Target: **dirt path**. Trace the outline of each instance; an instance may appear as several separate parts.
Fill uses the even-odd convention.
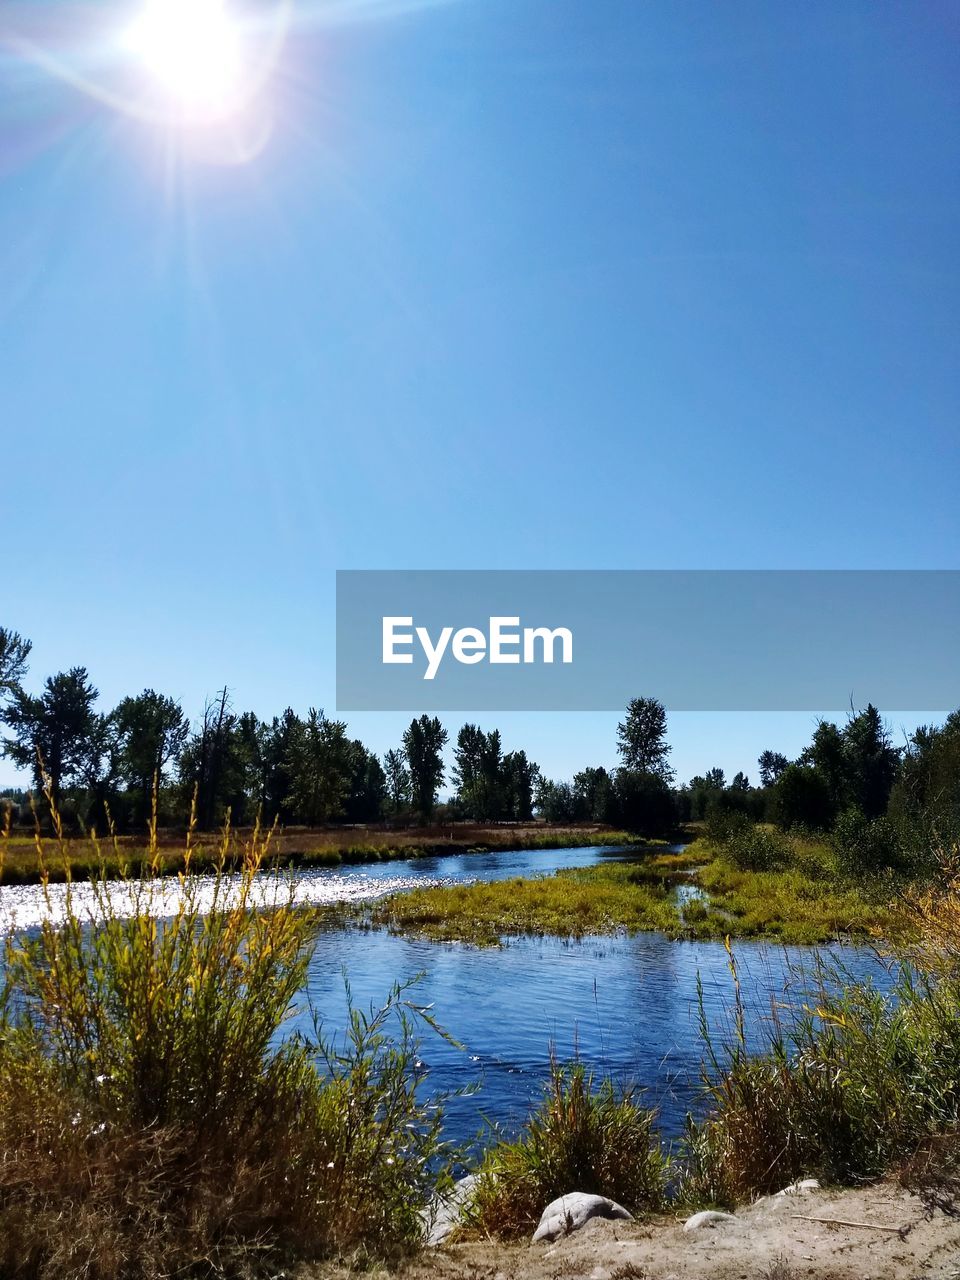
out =
[[[479,1242],[431,1250],[398,1273],[406,1280],[662,1280],[960,1280],[960,1223],[939,1214],[927,1221],[920,1201],[891,1182],[859,1190],[766,1199],[736,1214],[737,1221],[684,1234],[681,1219],[659,1219],[636,1224],[595,1220],[577,1233],[555,1244],[510,1246]],[[808,1217],[823,1217],[903,1229],[905,1233],[811,1222]]]

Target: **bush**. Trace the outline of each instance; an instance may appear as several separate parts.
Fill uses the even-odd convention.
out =
[[[740,811],[731,809],[719,804],[711,804],[708,808],[704,827],[707,839],[716,844],[724,845],[737,834],[748,829],[753,825],[747,815]]]
[[[837,820],[833,833],[833,841],[840,870],[851,876],[871,875],[894,869],[905,869],[905,857],[898,830],[888,819],[881,817],[870,820],[858,809],[847,809]]]
[[[779,869],[789,865],[793,859],[793,850],[789,839],[779,833],[764,827],[749,824],[742,825],[730,835],[723,847],[725,856],[739,869],[761,872]]]
[[[488,1152],[482,1166],[469,1214],[470,1220],[488,1232],[511,1236],[532,1230],[549,1202],[574,1190],[608,1196],[635,1213],[658,1210],[665,1204],[667,1161],[653,1132],[655,1112],[640,1106],[630,1089],[619,1094],[608,1079],[595,1086],[592,1074],[580,1063],[564,1066],[554,1063],[544,1099],[516,1141],[500,1141]]]
[[[933,983],[905,968],[889,996],[865,984],[843,984],[843,974],[821,977],[815,1000],[772,1024],[765,1050],[757,1054],[747,1051],[743,1012],[737,995],[732,1036],[716,1049],[701,1008],[701,1026],[708,1052],[706,1087],[712,1112],[702,1124],[688,1126],[685,1192],[688,1198],[728,1205],[777,1190],[802,1176],[815,1176],[826,1182],[847,1183],[878,1177],[930,1135],[960,1124],[960,986],[954,982]]]
[[[417,1243],[422,1229],[418,1211],[430,1197],[441,1153],[439,1108],[419,1102],[415,1024],[419,1011],[398,985],[380,1011],[351,1010],[347,1038],[341,1046],[281,1035],[311,956],[315,916],[292,905],[291,883],[263,865],[269,842],[254,833],[238,876],[223,871],[229,838],[225,832],[220,869],[212,879],[183,875],[174,900],[157,871],[156,833],[150,836],[154,870],[138,880],[97,881],[91,915],[82,914],[69,890],[64,920],[47,919],[34,936],[7,939],[3,955],[0,1017],[0,1273],[33,1276],[159,1277],[177,1273],[257,1273],[287,1260],[359,1249],[387,1253]],[[395,1017],[399,1031],[392,1039],[387,1024]]]

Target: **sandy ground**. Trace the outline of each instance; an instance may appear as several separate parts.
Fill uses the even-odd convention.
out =
[[[476,1242],[433,1249],[395,1274],[407,1280],[640,1280],[920,1280],[960,1280],[960,1223],[939,1213],[928,1221],[919,1200],[891,1182],[860,1190],[811,1193],[764,1200],[737,1212],[737,1221],[684,1234],[681,1218],[651,1220],[641,1223],[594,1220],[577,1233],[557,1243],[540,1245]],[[835,1218],[897,1229],[902,1231],[814,1223],[799,1216]],[[310,1274],[332,1278],[339,1273],[328,1271]]]

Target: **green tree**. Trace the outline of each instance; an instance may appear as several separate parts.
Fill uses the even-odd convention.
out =
[[[920,726],[909,739],[898,778],[892,789],[888,808],[891,818],[901,826],[913,828],[923,843],[950,843],[960,837],[960,711],[953,711],[942,726]]]
[[[722,768],[713,767],[704,775],[696,775],[689,783],[689,796],[690,818],[696,821],[703,821],[711,809],[716,807],[717,798],[725,789],[725,775]]]
[[[403,736],[403,744],[411,779],[411,791],[413,807],[425,822],[432,816],[436,803],[438,791],[444,780],[444,770],[442,752],[448,740],[448,735],[438,718],[425,715],[413,720]]]
[[[355,740],[349,744],[352,766],[349,792],[345,806],[345,816],[348,821],[358,823],[376,822],[381,819],[386,799],[387,780],[384,770],[377,756],[367,750],[360,740]]]
[[[3,717],[15,736],[4,743],[4,754],[18,765],[31,771],[37,790],[42,789],[44,772],[49,778],[55,800],[59,801],[65,786],[82,778],[85,767],[89,765],[91,744],[96,728],[94,705],[98,696],[85,668],[76,667],[47,678],[40,696],[32,696],[17,687]]]
[[[343,815],[353,773],[353,753],[344,722],[329,720],[321,710],[311,708],[292,740],[288,766],[291,779],[290,807],[299,820],[309,825],[323,824]]]
[[[867,708],[849,719],[842,733],[848,792],[854,805],[870,821],[881,817],[886,813],[891,791],[897,776],[901,754],[892,744],[889,734],[877,708],[869,703]]]
[[[293,743],[302,730],[302,721],[289,706],[280,717],[274,717],[270,725],[265,727],[263,749],[263,789],[265,817],[271,821],[278,818],[285,822],[292,820],[293,815],[288,801],[293,788],[289,765]]]
[[[76,798],[78,815],[87,827],[104,833],[119,817],[122,825],[122,815],[118,814],[118,785],[121,775],[121,752],[115,713],[95,714],[92,718],[82,758],[73,778],[74,783],[80,790]]]
[[[578,799],[571,783],[553,781],[540,776],[536,786],[536,810],[545,822],[559,824],[568,824],[577,821]]]
[[[818,773],[820,778],[826,786],[829,799],[829,810],[826,817],[819,825],[829,828],[838,813],[851,803],[848,762],[843,733],[835,723],[820,719],[815,730],[811,744],[801,754],[799,764],[812,766]]]
[[[266,756],[269,728],[252,710],[241,714],[231,727],[230,769],[227,780],[227,793],[232,815],[237,824],[249,824],[266,811],[266,785],[267,779]]]
[[[660,773],[620,768],[614,774],[614,798],[617,821],[629,831],[650,837],[666,835],[674,828],[676,821],[676,806],[672,791],[666,778]]]
[[[13,696],[19,691],[21,682],[27,670],[29,655],[32,647],[30,641],[23,638],[17,632],[0,627],[0,704]]]
[[[539,773],[538,766],[527,758],[526,754],[523,750],[509,753],[503,758],[503,794],[504,816],[514,821],[529,822],[533,815],[534,790]]]
[[[758,760],[760,775],[761,786],[766,787],[774,785],[790,762],[786,756],[781,753],[768,749],[763,751]]]
[[[466,724],[460,729],[454,754],[455,762],[453,780],[458,790],[458,798],[464,812],[478,821],[496,821],[502,815],[504,782],[502,747],[500,733],[496,730],[486,733],[475,724]]]
[[[616,821],[613,811],[614,807],[614,792],[613,781],[607,770],[602,767],[587,767],[573,776],[573,788],[576,798],[578,810],[584,820],[598,822]]]
[[[135,826],[142,825],[151,812],[154,779],[159,790],[165,782],[168,769],[179,757],[189,735],[189,724],[179,704],[173,699],[147,688],[139,695],[126,697],[119,703],[114,712],[119,754],[118,770],[120,777],[135,795],[132,819]]]
[[[211,829],[223,822],[228,810],[234,826],[253,820],[262,792],[262,782],[258,767],[263,737],[261,722],[250,712],[237,716],[231,709],[228,690],[225,686],[213,701],[207,703],[199,728],[188,740],[180,756],[179,777],[187,802],[196,791],[198,825],[203,829]]]
[[[631,700],[627,707],[625,719],[619,723],[617,731],[618,751],[622,759],[622,767],[630,771],[653,774],[668,782],[672,781],[674,771],[666,760],[672,749],[666,741],[666,709],[658,699],[641,697]]]
[[[398,749],[390,749],[385,754],[383,763],[386,781],[387,798],[391,813],[395,816],[404,811],[410,802],[411,796],[411,781],[410,774],[406,766],[406,757],[403,751]]]
[[[821,771],[815,766],[807,764],[791,764],[783,771],[774,789],[773,816],[778,825],[785,829],[798,826],[819,830],[828,829],[835,819],[836,809],[830,783]]]

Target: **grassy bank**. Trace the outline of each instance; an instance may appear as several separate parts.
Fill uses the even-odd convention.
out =
[[[551,934],[574,937],[615,932],[659,930],[674,938],[709,939],[768,939],[797,944],[822,944],[841,936],[867,938],[893,929],[899,919],[881,894],[870,892],[841,876],[828,845],[807,840],[794,840],[790,864],[767,871],[738,866],[727,850],[700,837],[678,855],[655,853],[637,864],[615,864],[560,871],[551,876],[460,886],[423,889],[390,897],[369,910],[372,922],[402,932],[414,932],[436,940],[491,945],[506,937],[524,934]],[[695,885],[701,895],[681,903],[675,889],[681,884]]]
[[[420,1243],[422,1211],[443,1168],[442,1111],[421,1095],[415,1029],[436,1026],[398,985],[380,1010],[354,1010],[342,1041],[286,1036],[281,1031],[304,988],[316,918],[293,906],[289,879],[265,869],[266,844],[256,833],[244,848],[240,877],[216,877],[212,903],[193,875],[184,876],[178,911],[159,926],[155,916],[163,881],[149,876],[139,882],[136,915],[118,915],[104,880],[97,885],[97,928],[67,900],[65,918],[50,919],[34,934],[3,939],[0,980],[0,1275],[99,1278],[103,1280],[189,1275],[228,1277],[274,1275],[293,1259],[370,1253],[395,1257]],[[250,909],[255,880],[260,901],[265,882],[273,886],[265,907]]]
[[[460,824],[392,831],[365,829],[298,829],[277,831],[271,842],[271,862],[295,868],[330,867],[478,852],[545,849],[648,843],[627,832],[595,826],[486,826]],[[185,871],[185,834],[160,834],[155,848],[148,851],[142,838],[120,837],[95,849],[86,837],[37,844],[34,835],[12,834],[0,846],[0,884],[38,884],[45,877],[52,882],[97,878],[102,872],[111,877],[146,872],[169,876]],[[195,835],[189,861],[194,871],[214,871],[225,857],[227,866],[239,867],[253,831],[241,829],[232,832],[225,851],[220,835]]]
[[[98,927],[71,909],[30,936],[4,939],[0,1012],[0,1273],[40,1280],[55,1276],[155,1280],[162,1275],[268,1276],[304,1262],[337,1256],[358,1265],[418,1248],[432,1192],[449,1177],[452,1154],[443,1141],[443,1106],[429,1095],[416,1034],[437,1031],[432,1015],[400,987],[368,1015],[355,1008],[342,1041],[286,1036],[283,1024],[302,997],[313,946],[314,916],[291,906],[289,881],[277,875],[269,908],[250,910],[254,881],[263,885],[266,844],[256,835],[245,844],[240,879],[217,877],[212,905],[188,874],[177,913],[160,927],[152,913],[160,880],[143,878],[137,914],[118,917],[106,889],[98,894]],[[640,1094],[620,1091],[579,1064],[556,1065],[541,1102],[517,1137],[494,1139],[481,1159],[467,1226],[494,1234],[527,1234],[548,1201],[574,1188],[612,1196],[638,1215],[716,1204],[733,1206],[803,1176],[856,1184],[897,1166],[934,1204],[953,1203],[960,1188],[960,883],[946,880],[910,901],[918,942],[891,995],[825,974],[818,990],[764,1028],[759,1052],[750,1051],[731,945],[731,1015],[725,1040],[717,1043],[703,1020],[703,1107],[682,1141],[668,1148]],[[602,870],[599,920],[616,912],[615,900],[633,895],[635,921],[660,921],[672,885],[712,852],[702,846]],[[745,889],[715,851],[709,863],[732,906],[761,898],[768,870]],[[532,884],[589,885],[598,878],[579,871]],[[825,857],[813,848],[797,851],[797,862]],[[569,903],[552,908],[569,922]]]

